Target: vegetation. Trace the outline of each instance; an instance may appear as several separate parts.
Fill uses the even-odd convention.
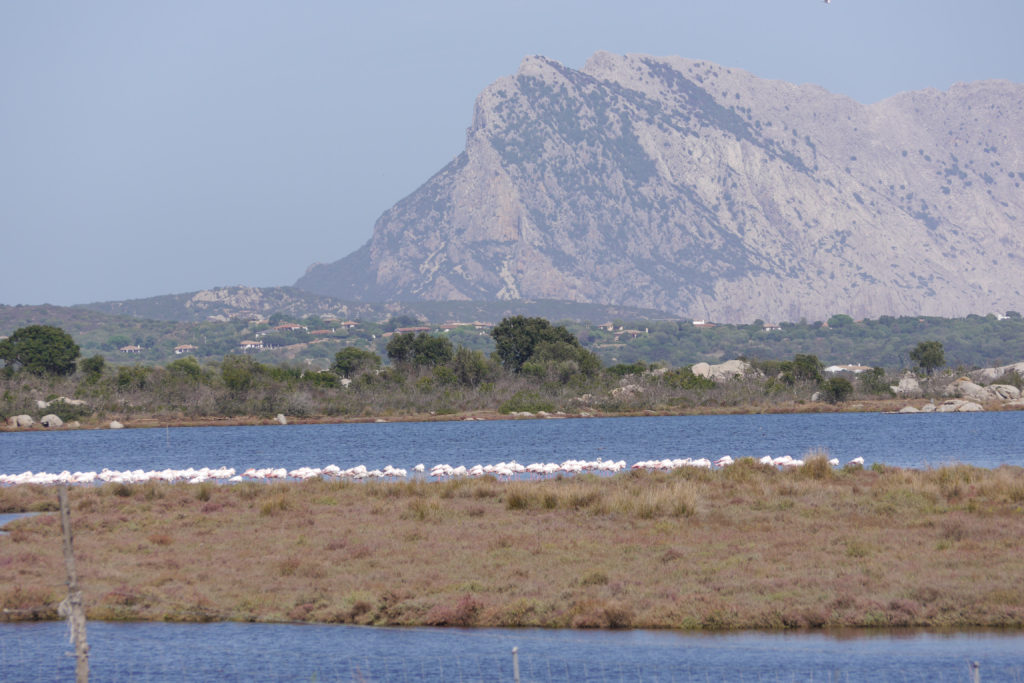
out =
[[[1024,627],[1024,567],[1019,558],[1019,540],[1024,533],[1024,470],[1015,466],[989,470],[960,466],[920,471],[883,468],[832,470],[818,453],[803,469],[781,472],[745,459],[720,471],[692,469],[508,482],[493,479],[378,483],[311,480],[299,483],[218,485],[117,484],[70,489],[79,577],[90,620],[293,621],[406,625],[677,628],[711,630],[761,628],[934,626]],[[57,618],[57,606],[66,593],[59,515],[45,514],[12,522],[0,548],[18,567],[0,587],[0,607],[5,619]],[[51,487],[19,486],[0,489],[0,511],[54,511],[57,497]]]
[[[67,375],[74,372],[80,351],[78,346],[70,335],[60,328],[44,325],[32,325],[16,330],[8,339],[0,340],[0,361],[3,361],[6,374],[10,375],[15,370],[22,369],[35,375]]]
[[[918,344],[910,353],[910,359],[914,361],[921,370],[930,375],[937,369],[941,367],[945,364],[945,359],[943,345],[937,341],[925,341]]]
[[[908,354],[924,339],[942,343],[946,365],[955,368],[998,366],[1024,359],[1024,319],[1012,310],[1004,317],[971,315],[957,319],[911,316],[856,320],[839,314],[824,322],[786,322],[766,327],[763,322],[695,327],[689,320],[609,319],[607,307],[557,305],[553,302],[537,302],[533,309],[544,312],[575,337],[581,347],[594,353],[606,365],[656,364],[669,367],[685,367],[697,362],[715,362],[733,357],[754,360],[793,358],[794,354],[814,355],[826,365],[852,363],[900,370],[914,365]],[[490,355],[496,347],[493,337],[470,325],[441,328],[440,321],[452,320],[452,313],[465,313],[461,319],[499,320],[501,308],[525,308],[504,303],[501,307],[467,302],[419,302],[416,317],[410,313],[392,314],[385,308],[358,319],[356,327],[339,327],[316,315],[275,314],[264,320],[237,318],[184,323],[108,315],[81,308],[0,305],[0,336],[28,324],[53,325],[69,332],[85,356],[104,355],[107,365],[161,365],[176,359],[175,347],[186,343],[197,347],[191,352],[203,363],[219,362],[224,356],[240,352],[240,341],[257,339],[265,343],[262,349],[254,352],[264,364],[296,363],[310,369],[328,370],[337,351],[353,346],[386,358],[387,333],[406,326],[429,326],[433,334],[444,334],[453,344]],[[281,323],[295,323],[309,330],[272,330]],[[118,350],[127,345],[141,346],[139,353],[124,353]],[[326,329],[328,334],[311,334]],[[580,316],[593,322],[579,322]]]
[[[543,319],[518,316],[504,320],[491,331],[495,350],[491,355],[460,342],[479,343],[480,335],[398,331],[382,337],[388,365],[373,351],[353,345],[336,350],[327,370],[307,362],[266,363],[267,356],[235,352],[217,360],[185,355],[162,366],[143,363],[113,365],[101,354],[61,365],[78,347],[68,334],[56,328],[23,328],[2,343],[8,359],[0,376],[0,420],[25,413],[37,419],[51,410],[48,403],[60,396],[76,399],[74,408],[57,414],[92,426],[108,420],[154,419],[166,423],[200,422],[216,418],[269,419],[280,413],[296,419],[420,418],[471,413],[495,414],[550,412],[602,414],[835,410],[840,403],[855,409],[899,409],[887,402],[900,374],[877,366],[859,375],[825,376],[822,361],[814,354],[797,353],[789,360],[750,359],[750,372],[716,380],[694,373],[692,366],[667,367],[658,363],[619,363],[607,368],[566,326],[554,325]],[[929,340],[907,350],[923,371],[933,372],[943,344]],[[925,384],[930,397],[938,398],[947,383],[938,378]],[[10,349],[36,349],[36,356],[14,356]],[[1000,378],[999,384],[1021,383],[1017,375]],[[845,328],[858,325],[841,319],[831,321]],[[394,327],[408,321],[396,318],[385,324]],[[64,373],[39,370],[48,367],[72,370]],[[281,332],[298,326],[280,324]]]

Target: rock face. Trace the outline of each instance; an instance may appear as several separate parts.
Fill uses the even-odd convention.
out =
[[[950,399],[942,403],[936,408],[935,412],[980,412],[985,411],[983,407],[977,403],[960,399]]]
[[[971,377],[978,381],[985,382],[991,382],[1002,377],[1007,373],[1014,372],[1023,377],[1024,377],[1024,361],[1012,364],[998,367],[981,369],[970,373]]]
[[[917,379],[912,375],[909,374],[902,377],[897,385],[889,387],[895,396],[903,398],[916,398],[921,396],[923,392]]]
[[[295,285],[301,289],[354,300],[507,300],[537,298],[650,307],[690,317],[726,321],[822,319],[838,311],[859,316],[914,314],[953,316],[1019,307],[1024,265],[1024,85],[1001,81],[954,85],[949,91],[908,92],[868,106],[816,87],[761,79],[743,71],[686,59],[598,53],[579,71],[542,57],[527,57],[515,75],[498,80],[479,95],[464,152],[378,220],[371,241],[339,262],[314,265]]]
[[[979,401],[1014,400],[1020,398],[1021,394],[1019,389],[1011,385],[994,384],[987,386],[981,386],[965,378],[960,378],[947,386],[942,393],[946,396],[969,399],[973,401]]]
[[[720,364],[712,365],[703,362],[695,364],[690,369],[695,375],[711,379],[717,382],[744,375],[751,370],[752,366],[747,362],[739,360],[729,360]]]

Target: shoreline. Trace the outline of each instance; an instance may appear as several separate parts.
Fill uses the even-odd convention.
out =
[[[286,416],[287,424],[281,425],[275,417],[254,415],[185,417],[181,415],[131,417],[114,413],[106,415],[101,419],[88,419],[75,426],[48,428],[38,424],[25,428],[14,427],[4,423],[0,424],[0,432],[53,432],[96,429],[108,429],[111,421],[118,421],[126,428],[245,426],[281,426],[304,424],[346,424],[402,422],[436,422],[486,420],[569,419],[632,417],[815,414],[852,413],[898,413],[904,406],[920,407],[932,401],[928,399],[879,399],[875,400],[861,400],[847,404],[807,403],[786,403],[761,406],[749,405],[697,408],[678,410],[667,409],[614,412],[587,410],[572,413],[504,414],[494,410],[467,411],[448,414],[419,413],[407,414],[383,414],[352,416],[320,415],[316,416]],[[997,401],[984,406],[986,412],[1022,410],[1022,406],[1005,406]]]

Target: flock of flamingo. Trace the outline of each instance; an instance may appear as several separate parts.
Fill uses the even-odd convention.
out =
[[[239,475],[234,468],[166,469],[157,471],[131,470],[122,471],[106,469],[101,471],[48,473],[27,471],[19,474],[0,474],[0,487],[25,484],[48,485],[82,485],[108,483],[143,483],[149,481],[161,481],[173,483],[201,483],[209,481],[224,483],[279,480],[296,481],[317,478],[355,480],[371,479],[396,481],[411,478],[432,478],[438,481],[455,478],[492,476],[502,479],[535,479],[576,474],[587,472],[614,474],[628,467],[625,461],[599,460],[567,460],[561,463],[536,463],[522,465],[514,461],[468,467],[439,464],[427,471],[422,463],[412,468],[412,476],[407,470],[388,465],[381,469],[368,469],[364,464],[343,470],[334,464],[321,468],[305,467],[289,470],[282,468],[248,468]],[[693,459],[689,458],[638,461],[629,468],[635,470],[671,470],[687,467],[711,469],[727,467],[735,462],[731,456],[726,455],[712,462],[706,458]],[[786,455],[778,457],[764,456],[757,462],[762,465],[788,469],[803,466],[805,461]],[[864,458],[858,457],[849,461],[848,465],[864,465]],[[832,467],[839,467],[839,460],[834,458],[827,461]]]

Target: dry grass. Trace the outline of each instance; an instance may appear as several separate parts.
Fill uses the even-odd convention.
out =
[[[806,469],[782,473],[746,460],[719,472],[689,470],[505,483],[492,479],[382,484],[327,482],[203,487],[159,484],[71,489],[78,568],[90,618],[346,622],[350,623],[576,627],[767,628],[916,625],[927,626],[1024,626],[1024,563],[1020,563],[1020,538],[1024,537],[1024,469],[1005,467],[990,471],[960,466],[927,471]],[[52,618],[65,589],[58,516],[46,514],[13,522],[0,542],[0,618]],[[55,509],[55,490],[25,486],[0,489],[0,511]]]

